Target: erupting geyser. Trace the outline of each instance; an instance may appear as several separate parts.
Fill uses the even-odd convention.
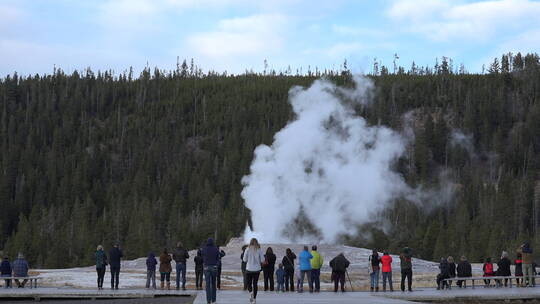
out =
[[[400,175],[392,170],[392,165],[405,151],[405,139],[400,133],[383,126],[371,126],[354,112],[353,107],[358,104],[368,105],[373,85],[369,79],[356,76],[354,89],[338,87],[326,80],[316,80],[310,88],[294,87],[289,91],[289,99],[296,117],[276,134],[271,146],[261,145],[256,148],[250,174],[244,177],[242,196],[252,215],[253,233],[248,226],[244,237],[248,238],[255,233],[263,242],[272,243],[303,240],[319,241],[333,243],[339,235],[355,232],[355,224],[366,222],[371,214],[395,198],[414,192],[404,181]]]

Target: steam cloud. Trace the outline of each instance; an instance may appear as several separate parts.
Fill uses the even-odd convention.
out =
[[[247,207],[251,210],[253,231],[246,227],[245,239],[255,235],[265,242],[279,242],[316,240],[328,243],[334,243],[340,235],[354,233],[355,225],[368,221],[373,212],[385,207],[387,203],[398,197],[408,197],[416,191],[408,186],[400,175],[392,170],[392,164],[405,153],[406,136],[384,126],[369,126],[365,120],[354,113],[353,107],[359,104],[365,105],[369,103],[373,85],[370,80],[359,76],[355,78],[355,89],[349,89],[338,87],[326,80],[316,80],[310,88],[294,87],[289,91],[289,99],[296,117],[276,134],[272,146],[260,145],[255,150],[250,175],[244,176],[242,196]]]

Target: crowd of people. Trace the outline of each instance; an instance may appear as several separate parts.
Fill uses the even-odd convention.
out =
[[[472,278],[472,267],[465,256],[461,257],[460,262],[456,265],[452,256],[446,258],[441,258],[439,266],[440,272],[437,276],[436,282],[438,290],[443,289],[451,289],[453,280],[452,279],[456,278],[456,284],[459,288],[466,287],[466,280],[459,280],[459,278]],[[527,241],[516,250],[516,258],[514,261],[514,275],[516,278],[516,287],[535,287],[536,265],[533,259],[533,249]],[[497,267],[496,271],[492,261],[489,257],[485,259],[482,269],[483,269],[484,287],[488,288],[492,286],[491,281],[495,283],[493,286],[497,287],[508,286],[509,277],[512,277],[511,268],[512,263],[507,251],[502,251],[501,256],[496,264]],[[497,277],[505,277],[503,278],[495,278]]]
[[[240,256],[243,279],[243,289],[249,291],[251,304],[256,302],[260,275],[262,271],[264,291],[291,292],[303,293],[306,280],[310,293],[320,292],[320,277],[324,259],[314,244],[310,251],[307,245],[297,256],[290,248],[286,249],[283,257],[280,262],[270,246],[263,251],[257,239],[253,238],[248,245],[244,245]],[[516,285],[520,287],[535,287],[536,264],[533,259],[533,250],[529,243],[524,243],[516,252],[516,257],[512,264],[508,252],[503,251],[495,267],[490,258],[486,258],[483,267],[483,278],[486,287],[490,287],[492,281],[496,287],[508,286],[508,277],[512,276],[511,265],[515,264]],[[171,253],[166,247],[157,257],[154,252],[150,252],[146,260],[147,271],[146,288],[156,289],[156,270],[160,271],[160,289],[171,289],[172,261],[175,261],[176,279],[176,289],[186,290],[186,265],[190,256],[188,251],[179,241]],[[199,248],[194,258],[195,268],[195,288],[201,290],[204,275],[207,303],[216,302],[216,291],[221,288],[221,260],[227,254],[215,244],[213,239],[209,238],[204,245]],[[472,267],[464,255],[456,265],[453,256],[440,259],[439,272],[436,278],[437,289],[450,289],[454,280],[459,288],[466,287],[466,278],[472,278]],[[98,289],[103,289],[104,278],[107,266],[110,266],[111,278],[111,289],[118,289],[123,252],[116,243],[106,254],[102,245],[98,245],[95,254]],[[382,276],[382,291],[393,291],[392,268],[393,260],[387,250],[380,256],[378,250],[373,250],[369,258],[370,291],[379,292],[379,280]],[[6,255],[0,265],[0,276],[5,278],[5,287],[11,287],[11,278],[16,277],[15,282],[18,288],[24,287],[27,281],[29,266],[22,253],[19,253],[16,260],[11,263]],[[347,271],[350,263],[341,252],[328,263],[332,271],[331,276],[335,292],[345,292]],[[412,263],[412,250],[406,246],[400,251],[401,291],[412,291],[413,268]]]

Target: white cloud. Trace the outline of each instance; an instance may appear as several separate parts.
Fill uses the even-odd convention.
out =
[[[262,55],[275,53],[280,51],[285,43],[285,30],[290,20],[285,15],[271,14],[260,14],[239,18],[225,19],[220,21],[215,31],[196,33],[188,37],[187,42],[190,48],[194,50],[196,54],[201,54],[213,58],[217,58],[246,55]]]
[[[434,41],[468,40],[473,41],[489,41],[499,35],[503,35],[508,31],[525,30],[540,27],[539,14],[540,16],[540,2],[529,0],[494,0],[466,3],[462,1],[440,0],[397,0],[387,11],[388,16],[401,24],[409,31],[421,34]]]

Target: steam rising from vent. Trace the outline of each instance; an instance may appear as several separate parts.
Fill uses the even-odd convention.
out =
[[[245,239],[256,236],[264,242],[312,241],[335,242],[338,236],[355,232],[355,225],[368,221],[371,214],[384,207],[395,198],[415,196],[415,190],[410,188],[400,175],[392,170],[392,165],[405,151],[406,140],[400,133],[383,126],[369,126],[365,120],[354,113],[353,107],[359,104],[366,105],[370,102],[373,85],[369,78],[355,77],[355,89],[340,88],[325,80],[316,80],[310,88],[294,87],[289,91],[289,99],[296,117],[276,134],[271,146],[261,145],[256,148],[250,174],[244,177],[242,196],[247,207],[251,210],[253,232],[246,226]]]

